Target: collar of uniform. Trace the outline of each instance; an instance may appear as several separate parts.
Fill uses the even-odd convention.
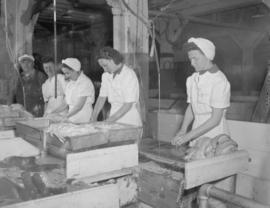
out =
[[[218,71],[219,71],[219,69],[217,65],[216,64],[212,64],[214,65],[210,68],[206,70],[202,71],[199,72],[200,75],[202,75],[206,73],[207,72],[214,74],[215,73]]]
[[[22,77],[27,79],[33,77],[35,73],[35,69],[33,70],[29,73],[22,72]]]
[[[121,73],[123,68],[124,68],[124,64],[123,64],[114,72],[113,73],[113,78],[115,78],[115,76],[120,74]]]
[[[80,73],[77,79],[78,80],[70,80],[70,81],[75,83],[80,82],[80,79],[82,79],[83,73],[83,71],[80,71]]]

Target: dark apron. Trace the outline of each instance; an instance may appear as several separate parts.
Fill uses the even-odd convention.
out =
[[[43,116],[44,110],[44,102],[42,92],[42,85],[46,79],[45,75],[38,71],[35,71],[34,74],[33,74],[28,77],[22,75],[22,83],[20,81],[18,82],[18,86],[16,92],[16,99],[17,103],[19,103],[23,105],[25,104],[25,109],[36,117],[40,117]],[[24,87],[25,98],[25,102],[24,99],[23,93],[23,89],[21,83]]]

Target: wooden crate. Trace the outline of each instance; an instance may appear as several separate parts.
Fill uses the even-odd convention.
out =
[[[183,159],[184,154],[175,155],[172,150],[167,143],[166,146],[162,146],[156,142],[152,140],[153,141],[146,141],[141,144],[145,147],[140,149],[140,154],[149,159],[170,168],[170,169],[175,170],[183,171],[185,179],[185,189],[189,189],[200,186],[200,185],[218,180],[237,174],[237,173],[246,171],[248,169],[249,161],[249,156],[246,150],[239,150],[235,152],[228,154],[218,156],[211,158],[193,161],[189,162],[185,162]]]
[[[103,145],[109,145],[118,144],[121,142],[131,142],[133,143],[138,141],[141,137],[142,128],[125,124],[118,124],[122,127],[119,129],[113,129],[105,131],[101,130],[97,132],[85,135],[65,137],[69,144],[66,148],[71,151],[78,151],[91,148],[97,147]],[[41,147],[43,139],[45,127],[49,124],[47,119],[33,119],[35,120],[22,121],[16,123],[16,135],[21,137],[33,144],[37,146]],[[50,147],[56,149],[63,144],[55,137],[46,133],[49,148]]]
[[[179,193],[180,182],[184,180],[184,176],[183,173],[160,167],[160,166],[152,162],[139,163],[140,169],[140,174],[138,183],[139,189],[139,200],[153,207],[158,208],[178,208],[179,206],[177,200]],[[192,204],[195,200],[197,195],[197,189],[190,190],[185,190],[182,196],[181,201],[184,208],[190,208]]]
[[[67,154],[66,161],[66,178],[80,178],[96,176],[102,174],[113,171],[120,170],[124,168],[129,168],[134,167],[138,165],[138,148],[137,144],[131,144],[127,145],[124,145],[112,147],[98,149],[82,152]]]
[[[41,150],[42,146],[42,143],[44,134],[44,130],[45,128],[48,124],[49,120],[47,119],[34,119],[32,120],[20,121],[16,123],[16,128],[15,132],[16,136],[20,137],[24,139],[30,143],[40,148]]]
[[[20,117],[20,116],[19,112],[14,110],[6,109],[2,107],[0,107],[0,118],[13,117]]]
[[[1,130],[5,130],[14,129],[15,125],[17,121],[21,121],[26,120],[25,116],[22,114],[21,114],[19,110],[12,109],[10,106],[6,105],[0,105],[0,128]]]
[[[137,169],[138,163],[138,148],[137,144],[130,144],[121,146],[85,151],[86,152],[70,153],[68,154],[65,163],[67,179],[71,179],[72,183],[84,184],[83,189],[76,186],[72,187],[68,186],[68,193],[61,194],[29,201],[3,206],[5,208],[33,208],[47,208],[66,207],[70,208],[77,207],[88,207],[113,208],[126,207],[131,204],[137,203],[138,189],[137,183],[138,179]],[[57,160],[61,165],[65,162],[50,157],[46,157],[44,158],[39,158],[46,164],[51,162],[55,164]],[[49,162],[48,161],[53,159],[53,161]]]
[[[59,208],[63,207],[68,208],[72,208],[76,207],[83,208],[95,207],[104,208],[120,208],[119,199],[119,193],[118,188],[116,183],[87,189],[78,191],[70,192],[63,194],[48,197],[29,201],[13,204],[1,207],[6,208]]]
[[[124,206],[125,207],[130,204],[137,202],[138,194],[138,184],[137,186],[138,178],[138,144],[129,144],[125,145],[90,150],[83,152],[69,153],[66,157],[66,161],[65,165],[66,169],[66,178],[78,181],[82,181],[88,184],[99,183],[99,181],[102,185],[105,181],[110,181],[117,185],[119,194],[119,199],[120,207]]]

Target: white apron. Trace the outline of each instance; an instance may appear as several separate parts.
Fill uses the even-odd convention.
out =
[[[113,74],[105,74],[106,77],[107,75],[107,79],[105,80],[106,84],[106,92],[105,96],[109,97],[108,98],[108,101],[111,105],[110,116],[111,116],[119,110],[124,103],[129,102],[124,99],[129,95],[131,95],[135,97],[135,99],[131,99],[134,101],[133,102],[131,109],[124,115],[119,119],[116,122],[128,124],[138,126],[142,126],[142,122],[140,114],[139,99],[139,87],[136,75],[133,70],[124,65],[121,72],[113,78]],[[101,88],[101,96],[103,95],[102,90]],[[126,80],[130,80],[130,82],[126,82]],[[132,89],[131,91],[131,87],[132,85]]]
[[[131,108],[126,114],[116,121],[116,122],[128,124],[138,126],[142,126],[142,123],[138,109],[136,104],[134,103]],[[117,112],[121,107],[124,104],[120,103],[111,103],[111,107],[110,116]]]
[[[206,74],[202,76],[195,76],[191,77],[190,81],[191,81],[189,88],[190,102],[194,115],[194,121],[192,127],[192,129],[194,129],[201,125],[208,120],[211,116],[212,112],[212,108],[210,104],[211,100],[215,99],[212,94],[211,95],[214,86],[212,84],[212,80],[214,76],[213,76],[208,72],[206,72]],[[230,135],[229,130],[225,116],[226,114],[226,110],[224,110],[220,123],[215,127],[201,136],[199,137],[208,137],[213,138],[218,135],[221,134],[225,134]],[[196,140],[195,140],[190,143],[191,147],[192,146]],[[225,101],[224,106],[226,106],[227,105]]]
[[[44,101],[48,102],[47,103],[46,113],[48,114],[50,113],[59,107],[63,105],[65,105],[64,92],[63,88],[65,87],[64,84],[64,77],[61,75],[57,75],[57,96],[55,99],[55,75],[53,78],[49,79],[48,78],[42,86],[42,90]]]
[[[86,101],[82,109],[76,114],[70,117],[69,120],[70,121],[74,123],[85,123],[89,122],[93,111],[92,104],[90,103],[86,100]],[[75,92],[77,92],[77,88],[76,83],[77,82],[71,81],[67,84],[65,91],[65,95],[66,103],[68,104],[69,108],[69,112],[74,108],[76,103],[79,98],[79,95]],[[88,97],[87,99],[89,99]]]

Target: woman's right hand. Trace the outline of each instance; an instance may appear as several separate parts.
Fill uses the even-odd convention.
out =
[[[90,119],[90,123],[97,122],[97,119],[92,115]]]
[[[187,132],[180,130],[171,141],[172,146],[173,145],[177,145],[177,143],[179,140],[179,138],[186,134],[186,133]]]

